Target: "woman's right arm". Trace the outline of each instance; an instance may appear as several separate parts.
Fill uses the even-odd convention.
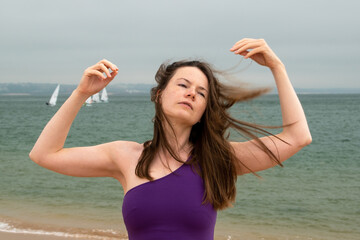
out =
[[[63,148],[67,136],[71,126],[78,112],[88,97],[98,92],[114,79],[118,72],[118,68],[110,62],[105,59],[86,69],[80,82],[77,88],[73,91],[71,95],[46,125],[29,155],[30,159],[45,168],[66,175],[82,177],[113,177],[117,175],[118,167],[114,160],[113,156],[116,148],[117,154],[121,154],[121,144],[118,142],[112,142],[95,146],[87,147]],[[102,74],[106,73],[106,77]],[[112,70],[111,74],[109,69]]]

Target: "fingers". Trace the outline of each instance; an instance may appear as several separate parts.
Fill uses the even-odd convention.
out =
[[[99,64],[99,63],[104,65],[105,66],[107,67],[105,68],[109,68],[113,71],[117,71],[118,69],[116,65],[105,59],[101,60],[98,64]]]
[[[94,75],[101,79],[105,79],[104,75],[100,72],[96,70],[90,69],[88,69],[87,72],[88,75]]]
[[[261,65],[265,64],[266,61],[263,60],[264,56],[269,54],[268,53],[269,48],[268,46],[264,39],[256,39],[244,38],[233,45],[233,47],[229,50],[235,53],[234,54],[242,55],[245,59],[252,58],[250,59],[254,60]]]
[[[253,49],[256,47],[262,46],[266,44],[266,42],[262,39],[250,39],[252,40],[247,39],[243,39],[235,44],[230,50],[231,51],[237,53],[242,52],[249,49]]]
[[[254,49],[262,46],[262,44],[258,42],[251,42],[253,43],[248,43],[240,45],[239,47],[234,50],[234,53],[237,54],[245,51],[249,49]]]
[[[245,56],[250,52],[248,51],[242,51],[244,52],[240,52],[237,54],[244,56]]]
[[[113,80],[118,73],[118,71],[114,71],[109,75],[111,76],[107,78],[109,81]]]
[[[232,48],[231,47],[230,51],[233,51],[234,47],[235,48],[240,44],[245,43],[243,42],[248,42],[253,41],[258,39],[246,38],[244,38],[234,44]]]
[[[243,54],[244,58],[249,58],[254,55],[258,53],[263,52],[265,50],[264,47],[259,47],[257,48],[256,48],[249,52],[245,55],[244,56]]]
[[[105,59],[103,59],[96,64],[88,68],[88,73],[91,74],[98,76],[99,78],[105,80],[103,79],[109,78],[113,79],[116,75],[118,71],[118,67],[114,64]],[[102,74],[105,73],[106,77]],[[110,70],[112,71],[110,74]]]
[[[232,48],[229,50],[232,51],[236,48],[240,47],[240,46],[245,44],[254,42],[263,43],[265,44],[265,40],[263,39],[255,39],[249,38],[246,38],[242,39],[234,44]]]
[[[95,70],[96,70],[101,73],[105,73],[107,77],[110,77],[110,73],[108,68],[102,63],[98,63],[96,64],[91,68]],[[104,76],[103,78],[105,78]]]

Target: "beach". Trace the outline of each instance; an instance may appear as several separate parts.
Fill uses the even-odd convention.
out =
[[[26,234],[14,233],[10,233],[0,232],[0,239],[9,240],[49,240],[65,240],[63,239],[73,240],[80,239],[78,238],[60,237],[50,236],[46,236],[39,234],[40,235],[34,234]]]

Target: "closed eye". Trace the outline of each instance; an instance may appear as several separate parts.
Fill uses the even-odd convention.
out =
[[[184,84],[178,84],[178,86],[180,86],[186,88],[188,87]]]
[[[205,98],[205,94],[204,94],[201,92],[199,92],[200,95]]]

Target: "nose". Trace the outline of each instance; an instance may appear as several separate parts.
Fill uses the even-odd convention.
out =
[[[189,97],[193,99],[194,101],[195,97],[196,94],[194,89],[190,88],[187,93],[187,97]]]

